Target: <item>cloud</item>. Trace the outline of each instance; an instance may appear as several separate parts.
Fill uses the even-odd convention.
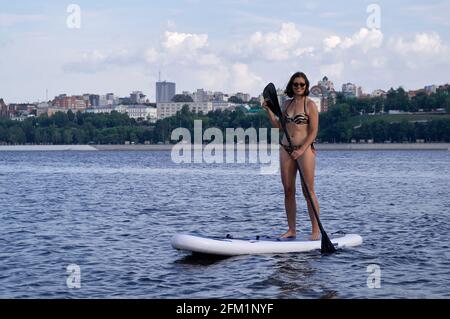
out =
[[[324,50],[326,51],[330,51],[338,46],[341,42],[341,40],[339,36],[331,36],[326,38],[325,38],[323,42],[324,44]]]
[[[293,55],[297,57],[302,56],[314,56],[315,48],[311,46],[303,48],[300,48],[296,49],[293,53]]]
[[[412,69],[416,69],[420,67],[425,67],[442,64],[448,67],[448,58],[450,55],[450,46],[444,43],[439,35],[435,32],[429,33],[421,32],[423,33],[417,33],[412,40],[408,40],[401,37],[392,37],[389,42],[389,47],[393,52],[393,53],[401,58],[401,62],[405,63],[408,68]]]
[[[277,32],[271,32],[265,33],[258,31],[252,34],[249,38],[242,41],[233,47],[233,53],[238,56],[243,57],[252,57],[259,56],[270,61],[279,61],[286,60],[293,56],[293,51],[301,36],[301,32],[299,31],[294,23],[282,23],[280,30]]]
[[[448,47],[443,44],[440,36],[436,33],[419,33],[415,35],[414,40],[410,41],[405,40],[401,37],[392,39],[391,44],[395,51],[400,54],[404,55],[415,54],[424,54],[432,56],[435,55],[439,55],[448,51]]]
[[[338,48],[343,49],[347,49],[351,48],[355,46],[360,47],[365,53],[374,48],[378,48],[382,45],[383,39],[383,35],[381,31],[377,29],[370,30],[366,28],[359,28],[361,29],[350,37],[345,37],[341,39],[341,37],[335,35],[325,38],[323,42],[325,52],[328,52],[334,49]]]
[[[194,51],[203,48],[207,46],[208,36],[207,34],[196,34],[182,33],[166,31],[164,37],[163,47],[170,51]]]
[[[231,88],[235,91],[241,91],[248,92],[257,90],[263,86],[263,82],[262,78],[250,71],[249,66],[245,64],[241,63],[236,63],[231,67],[232,73],[233,83]]]

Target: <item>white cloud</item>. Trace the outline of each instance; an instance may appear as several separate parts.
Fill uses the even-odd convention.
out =
[[[162,49],[159,53],[161,60],[160,62],[165,65],[172,64],[176,64],[185,66],[203,64],[208,64],[219,63],[220,59],[215,54],[210,52],[208,42],[208,35],[204,34],[182,33],[165,31],[162,43]]]
[[[325,51],[330,51],[338,46],[341,42],[341,40],[339,36],[331,36],[326,38],[325,38],[323,42]]]
[[[417,53],[431,55],[439,55],[443,53],[449,49],[443,44],[439,35],[435,33],[420,33],[415,35],[414,41],[406,41],[401,37],[392,39],[391,44],[395,51],[403,55],[408,55],[412,53]]]
[[[250,71],[249,66],[245,64],[241,63],[236,63],[231,68],[232,72],[231,77],[232,75],[233,83],[231,88],[235,91],[240,91],[249,92],[257,90],[262,87],[263,83],[262,78]]]
[[[236,55],[243,57],[248,57],[261,56],[265,59],[272,61],[280,61],[289,59],[293,55],[293,51],[301,36],[301,32],[299,31],[294,23],[283,23],[279,31],[277,32],[273,32],[263,33],[259,31],[252,34],[249,39],[246,39],[240,43],[234,46],[233,50]]]
[[[314,51],[315,51],[314,47],[310,46],[309,47],[301,48],[296,49],[293,53],[293,55],[297,57],[302,56],[314,56]]]
[[[163,43],[164,48],[168,49],[169,51],[174,50],[183,50],[194,51],[203,48],[207,46],[208,36],[207,34],[196,34],[184,33],[172,32],[166,31],[164,35],[165,39]]]
[[[381,31],[376,29],[370,30],[366,28],[362,28],[350,37],[345,37],[341,39],[340,37],[335,35],[325,38],[323,42],[325,52],[331,51],[336,48],[345,49],[351,48],[355,46],[360,46],[364,53],[373,48],[379,48],[383,41],[383,35]]]

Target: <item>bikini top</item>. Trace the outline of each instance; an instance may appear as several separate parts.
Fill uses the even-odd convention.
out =
[[[305,112],[301,112],[292,117],[288,116],[287,112],[287,108],[291,105],[294,100],[295,99],[292,99],[289,105],[285,108],[284,113],[284,119],[289,123],[294,123],[300,125],[309,124],[309,117]],[[306,99],[305,97],[305,102],[304,109],[306,112]]]

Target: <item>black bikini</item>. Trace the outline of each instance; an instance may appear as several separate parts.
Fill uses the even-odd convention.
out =
[[[287,111],[288,107],[291,105],[294,100],[293,98],[290,103],[285,109],[283,113],[284,121],[285,119],[286,123],[291,123],[299,125],[308,125],[309,123],[309,117],[306,113],[306,108],[307,102],[306,104],[307,99],[305,98],[304,112],[299,113],[292,117],[288,116]],[[302,145],[293,146],[285,145],[281,143],[279,144],[290,154],[294,151],[300,148]],[[315,154],[315,148],[313,143],[312,142],[311,147],[312,150]]]

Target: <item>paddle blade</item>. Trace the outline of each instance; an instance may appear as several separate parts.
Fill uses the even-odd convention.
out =
[[[336,252],[336,248],[335,247],[332,243],[328,236],[325,232],[322,232],[321,249],[321,253],[324,254],[330,254]]]
[[[263,96],[264,98],[267,102],[268,106],[273,113],[278,117],[280,118],[282,114],[280,106],[278,100],[277,92],[275,87],[273,83],[269,83],[264,89],[263,92]]]

